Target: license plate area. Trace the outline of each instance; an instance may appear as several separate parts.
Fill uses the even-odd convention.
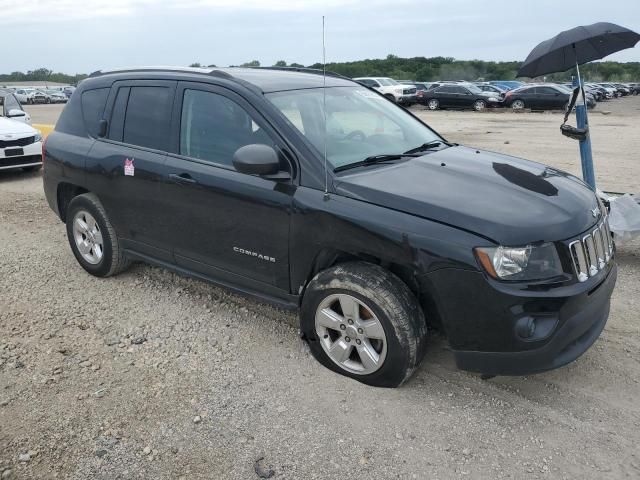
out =
[[[6,157],[23,156],[25,151],[21,148],[8,148],[6,149],[5,150],[5,155]]]

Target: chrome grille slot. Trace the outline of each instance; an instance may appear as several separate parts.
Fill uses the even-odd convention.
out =
[[[569,244],[569,248],[575,272],[579,281],[583,282],[594,276],[606,266],[613,257],[613,243],[608,223],[607,217],[588,234],[579,239],[573,241]]]
[[[584,249],[580,240],[573,241],[569,246],[571,254],[573,260],[574,268],[578,276],[578,280],[581,282],[587,281],[588,277],[587,261],[586,259]]]
[[[588,271],[590,276],[594,276],[598,271],[597,266],[597,259],[592,233],[583,238],[583,242],[588,262]]]

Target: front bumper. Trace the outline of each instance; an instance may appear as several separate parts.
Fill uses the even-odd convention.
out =
[[[454,272],[443,270],[430,275],[431,288],[437,291],[437,307],[446,333],[453,350],[457,366],[461,369],[489,375],[523,375],[551,370],[570,363],[590,348],[602,331],[609,315],[610,299],[617,277],[617,266],[612,261],[610,266],[588,282],[546,290],[508,292],[508,288],[498,290],[479,273],[459,270]],[[535,320],[537,331],[530,339],[520,337],[518,326],[530,319]]]
[[[42,164],[42,142],[35,142],[25,146],[15,147],[0,148],[0,170],[5,170],[32,166],[36,166]],[[8,151],[15,150],[20,148],[22,151],[22,155],[7,155]]]

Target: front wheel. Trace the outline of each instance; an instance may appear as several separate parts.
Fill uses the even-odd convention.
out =
[[[473,109],[476,111],[481,111],[485,110],[487,105],[485,101],[483,100],[476,100],[473,105]]]
[[[304,295],[301,310],[301,329],[315,358],[327,368],[366,384],[381,387],[397,387],[408,379],[424,356],[427,335],[426,324],[420,307],[415,297],[404,283],[392,273],[376,265],[360,262],[353,262],[335,266],[317,274],[309,284]]]
[[[513,101],[512,105],[511,105],[513,110],[521,110],[525,108],[525,104],[523,100],[518,99],[518,100]]]
[[[427,106],[429,110],[438,110],[439,108],[439,101],[436,99],[431,99],[427,101]]]
[[[391,94],[385,94],[384,96],[390,101],[394,103],[397,103],[395,96]]]
[[[86,193],[73,198],[68,207],[66,214],[66,225],[68,240],[75,257],[82,267],[90,274],[100,277],[107,277],[123,271],[129,264],[120,246],[115,232],[99,199],[93,193]]]

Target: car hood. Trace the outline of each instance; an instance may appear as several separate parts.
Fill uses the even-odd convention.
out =
[[[35,135],[38,131],[21,121],[10,119],[4,117],[0,117],[0,139],[5,140],[4,134],[5,136],[7,134],[16,135],[18,139],[19,137],[29,135]]]
[[[519,246],[535,242],[564,240],[575,236],[591,227],[596,221],[592,210],[599,207],[595,193],[576,177],[537,163],[500,154],[459,146],[455,146],[387,166],[363,167],[337,179],[336,188],[339,194],[404,212],[470,231],[505,246]]]

